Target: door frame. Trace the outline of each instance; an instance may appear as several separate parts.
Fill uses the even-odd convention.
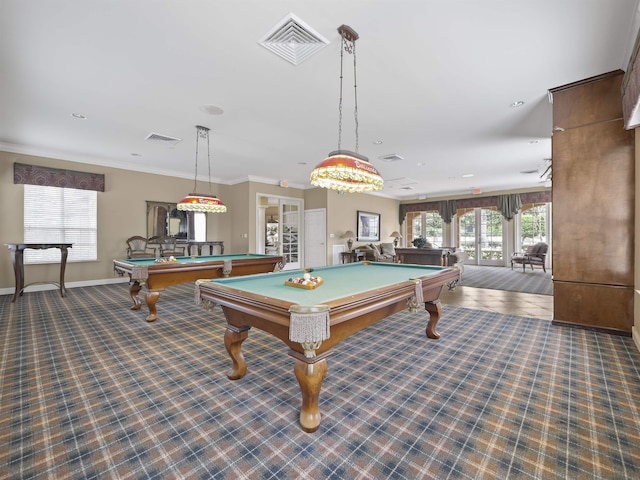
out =
[[[278,206],[278,214],[280,226],[284,220],[283,215],[283,204],[297,205],[299,213],[298,218],[299,223],[297,236],[298,248],[298,262],[291,264],[285,264],[284,270],[302,268],[304,256],[304,199],[295,197],[289,197],[271,194],[261,193],[256,193],[256,253],[265,253],[266,228],[266,211],[267,207]],[[283,251],[282,242],[279,242],[277,254],[283,256]],[[279,233],[281,236],[284,232],[281,229]]]

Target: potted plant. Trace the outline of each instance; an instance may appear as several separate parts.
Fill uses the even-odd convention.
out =
[[[429,248],[432,246],[431,245],[425,238],[421,237],[416,237],[412,242],[413,246],[417,248]]]

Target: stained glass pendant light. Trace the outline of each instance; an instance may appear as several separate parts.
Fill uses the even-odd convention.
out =
[[[196,126],[197,133],[196,137],[195,168],[194,191],[197,185],[198,154],[200,139],[205,139],[207,147],[207,156],[209,168],[209,195],[196,193],[191,193],[182,199],[177,205],[178,210],[195,212],[214,213],[223,213],[228,210],[221,200],[211,194],[211,166],[209,140],[209,128],[201,126]]]
[[[341,36],[341,61],[340,84],[339,115],[338,142],[338,150],[331,152],[328,157],[318,164],[312,172],[310,178],[310,183],[316,186],[349,193],[368,192],[381,190],[384,184],[383,180],[377,170],[368,160],[366,156],[358,154],[358,121],[355,41],[360,37],[350,26],[342,25],[337,29]],[[353,55],[354,61],[354,83],[355,101],[354,105],[355,125],[355,137],[356,141],[355,152],[341,149],[342,119],[342,78],[344,51]]]

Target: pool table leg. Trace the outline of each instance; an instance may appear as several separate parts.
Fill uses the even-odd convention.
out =
[[[138,296],[139,292],[142,287],[138,281],[131,281],[129,285],[129,289],[130,295],[134,303],[134,305],[130,308],[133,310],[139,310],[141,307],[141,303]]]
[[[425,308],[429,313],[430,318],[426,328],[426,334],[429,338],[436,339],[440,339],[440,334],[436,330],[436,326],[440,318],[442,311],[442,307],[439,299],[432,302],[425,302]]]
[[[225,347],[231,358],[233,363],[232,370],[227,375],[228,379],[235,380],[242,378],[247,373],[247,365],[241,350],[242,342],[248,337],[249,329],[252,327],[238,327],[231,325],[227,325],[227,327],[224,338]]]
[[[315,432],[319,428],[321,417],[319,407],[319,396],[323,381],[328,369],[327,360],[323,358],[313,363],[308,363],[296,357],[294,372],[300,386],[302,397],[302,405],[299,418],[300,423],[303,430],[309,433]]]
[[[160,295],[159,291],[148,291],[146,297],[146,303],[149,309],[149,314],[146,320],[148,322],[152,322],[156,320],[157,316],[156,303]]]

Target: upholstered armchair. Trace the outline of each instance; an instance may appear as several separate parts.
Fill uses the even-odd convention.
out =
[[[155,249],[148,246],[148,242],[146,238],[141,236],[132,236],[126,240],[127,248],[127,258],[149,258],[155,256]]]
[[[176,256],[185,256],[185,247],[178,247],[176,244],[178,240],[174,237],[163,237],[159,240],[161,256],[165,257]]]
[[[514,264],[521,264],[523,268],[524,272],[526,265],[530,265],[532,270],[534,266],[541,266],[544,272],[546,272],[546,257],[548,249],[548,245],[543,242],[539,242],[527,248],[526,252],[522,253],[514,253],[511,259],[511,268],[513,269]]]

